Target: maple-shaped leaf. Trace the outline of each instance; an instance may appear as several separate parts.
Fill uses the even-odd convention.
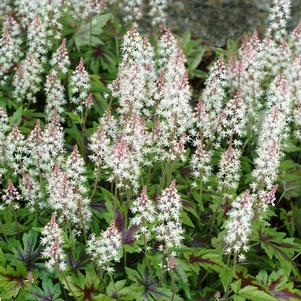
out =
[[[124,216],[123,215],[118,208],[116,211],[116,216],[115,220],[117,229],[121,232],[123,241],[124,244],[128,244],[129,245],[133,244],[136,240],[135,234],[138,228],[135,224],[131,226],[127,229]]]

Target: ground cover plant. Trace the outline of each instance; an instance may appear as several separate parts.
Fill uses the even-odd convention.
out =
[[[226,48],[211,47],[187,33],[177,37],[164,25],[168,1],[158,0],[146,1],[6,0],[1,4],[0,75],[0,300],[35,300],[44,301],[77,300],[172,300],[252,300],[256,301],[301,300],[300,274],[301,224],[301,22],[291,33],[286,30],[290,16],[291,1],[273,0],[266,32],[246,34],[239,42],[229,41]],[[147,34],[139,29],[142,18],[150,18],[153,27]]]

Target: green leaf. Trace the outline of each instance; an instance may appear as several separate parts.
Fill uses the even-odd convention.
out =
[[[188,226],[193,228],[195,227],[193,223],[186,212],[183,210],[181,213],[181,219],[182,223]]]
[[[226,291],[233,280],[234,275],[233,270],[229,268],[226,268],[220,272],[219,275],[221,282],[225,291]]]
[[[80,27],[78,31],[76,33],[74,38],[76,46],[79,49],[81,46],[90,45],[90,34],[91,36],[91,45],[92,47],[97,46],[103,43],[100,37],[106,24],[107,24],[112,17],[112,13],[106,13],[92,18],[92,27],[90,23],[91,22],[88,22]]]
[[[286,234],[281,232],[277,232],[275,229],[267,228],[263,228],[265,229],[260,228],[257,233],[258,233],[258,238],[261,243],[261,247],[263,248],[270,259],[276,258],[279,262],[283,270],[289,275],[291,271],[300,279],[300,275],[298,269],[295,265],[292,259],[297,249],[300,247],[295,243],[293,238],[285,238]]]
[[[83,123],[82,118],[81,120],[81,116],[78,115],[78,114],[70,112],[66,112],[66,113],[74,123],[81,124]]]
[[[17,111],[10,117],[9,122],[10,127],[14,125],[15,124],[19,125],[20,124],[22,120],[23,108],[21,107],[19,107]]]
[[[237,295],[241,297],[248,299],[246,300],[257,301],[277,301],[277,299],[271,296],[267,293],[263,291],[259,290],[256,287],[252,286],[247,286],[237,292]]]

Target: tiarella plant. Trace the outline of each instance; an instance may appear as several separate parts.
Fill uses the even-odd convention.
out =
[[[69,301],[155,300],[162,301],[198,300],[251,301],[301,300],[300,282],[301,224],[301,184],[301,22],[290,34],[287,30],[291,7],[291,1],[273,0],[266,33],[256,32],[239,40],[232,48],[218,49],[192,39],[188,33],[178,38],[166,25],[168,10],[174,3],[166,0],[132,1],[96,0],[83,1],[41,0],[6,0],[1,14],[0,71],[0,300]],[[148,33],[139,26],[147,18],[154,28]]]

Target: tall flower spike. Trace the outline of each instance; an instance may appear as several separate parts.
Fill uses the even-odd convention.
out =
[[[64,106],[66,103],[66,101],[64,93],[64,87],[61,82],[58,78],[56,72],[57,71],[52,70],[50,74],[47,76],[45,85],[46,101],[46,106],[45,110],[47,115],[47,119],[48,121],[53,119],[53,118],[57,116],[61,116],[64,111]]]
[[[41,243],[44,248],[42,252],[42,257],[50,259],[46,263],[46,267],[51,270],[55,269],[59,269],[60,271],[64,271],[67,269],[66,262],[66,256],[62,248],[63,243],[64,243],[63,239],[63,235],[62,231],[56,221],[56,214],[54,214],[51,219],[49,223],[42,229],[42,234]]]
[[[184,137],[184,136],[192,126],[192,110],[190,104],[191,96],[191,92],[188,81],[188,75],[184,65],[185,59],[182,50],[178,49],[171,57],[168,63],[162,71],[158,83],[158,92],[155,98],[158,102],[156,114],[158,119],[160,120],[161,132],[158,142],[162,149],[160,154],[162,158],[173,160],[175,159],[175,153],[171,151],[175,149],[180,137]]]
[[[156,240],[160,242],[161,244],[159,248],[162,251],[167,254],[175,256],[176,254],[176,248],[180,246],[183,239],[183,234],[184,232],[180,221],[181,207],[182,209],[181,200],[177,190],[175,181],[172,181],[171,185],[167,188],[162,191],[161,195],[158,200],[157,208],[158,212],[158,224],[154,230],[156,234]]]
[[[271,38],[277,42],[281,42],[284,37],[285,37],[287,33],[286,28],[288,19],[290,18],[291,8],[291,0],[273,0],[273,4],[271,8],[270,7],[269,20],[269,25],[267,33],[267,36]]]
[[[25,148],[25,140],[24,136],[20,131],[16,124],[14,126],[11,132],[7,135],[5,143],[5,158],[7,166],[11,168],[13,171],[13,175],[17,175],[22,173]]]
[[[66,39],[63,39],[63,40],[59,48],[53,53],[52,58],[50,62],[50,64],[56,71],[61,72],[64,74],[66,74],[70,65],[70,61],[67,48],[66,45]]]
[[[3,109],[4,108],[0,107],[0,182],[1,184],[2,176],[6,171],[5,148],[5,142],[8,130],[8,117],[6,113]]]
[[[38,59],[45,60],[45,55],[47,51],[46,40],[46,31],[43,23],[40,17],[37,15],[30,24],[28,28],[28,33],[27,37],[28,43],[28,53],[34,56]]]
[[[258,117],[258,112],[262,106],[260,99],[264,91],[261,84],[265,76],[265,70],[262,70],[263,67],[261,61],[266,59],[265,54],[265,50],[261,41],[259,40],[257,32],[254,32],[250,38],[244,42],[239,51],[239,66],[235,76],[236,83],[235,81],[234,85],[235,89],[239,89],[242,98],[245,102],[246,110],[250,121],[249,124],[254,125],[254,131],[257,127],[256,124]],[[231,76],[229,72],[227,76]]]
[[[230,141],[234,139],[241,138],[245,129],[246,123],[246,107],[244,102],[241,97],[240,92],[237,92],[233,99],[229,100],[226,104],[220,116],[220,122],[218,130],[218,134],[220,135],[220,139],[225,140],[223,139]],[[234,143],[239,143],[238,139]]]
[[[11,205],[15,208],[13,209],[17,209],[20,207],[19,202],[21,200],[21,196],[17,189],[15,187],[12,181],[10,180],[9,180],[7,188],[4,190],[4,194],[2,195],[2,199],[8,207],[9,206]],[[0,209],[3,209],[3,206],[0,206]]]
[[[32,54],[28,54],[24,60],[20,62],[18,66],[15,74],[13,78],[12,84],[14,88],[13,95],[17,102],[21,102],[25,100],[35,103],[36,101],[36,95],[40,88],[41,83],[42,79],[41,80],[41,75],[43,71],[43,67],[41,62],[39,58]]]
[[[93,234],[90,238],[87,243],[87,253],[91,256],[93,260],[99,268],[108,272],[111,273],[114,271],[113,267],[111,266],[111,262],[119,262],[122,255],[122,235],[118,230],[116,226],[115,220],[113,220],[110,225],[108,229],[101,234],[98,238]]]
[[[41,171],[40,168],[41,154],[42,134],[42,130],[40,124],[40,120],[37,120],[34,128],[30,133],[26,140],[25,144],[25,148],[24,152],[25,152],[24,158],[23,175],[27,174],[33,177],[37,177],[39,176]]]
[[[150,116],[150,110],[154,104],[153,95],[155,87],[156,75],[154,63],[154,52],[152,47],[147,38],[140,35],[135,27],[132,27],[124,37],[122,48],[122,60],[119,67],[117,79],[110,84],[109,88],[113,97],[118,97],[120,105],[119,111],[122,116],[126,117],[131,114],[145,115],[148,119]]]
[[[249,191],[245,191],[242,195],[238,196],[236,200],[232,203],[232,207],[228,215],[229,215],[228,219],[225,226],[226,231],[226,235],[224,239],[225,243],[225,252],[228,254],[235,253],[233,254],[238,254],[239,261],[245,261],[245,256],[243,253],[248,251],[249,249],[248,243],[251,232],[252,221],[254,214],[252,207],[253,203],[252,197]]]
[[[120,123],[118,125],[109,113],[107,113],[100,121],[100,125],[98,130],[91,138],[90,148],[92,151],[91,159],[96,165],[95,173],[105,172],[108,177],[108,181],[115,182],[118,188],[133,189],[135,192],[139,187],[140,170],[143,164],[146,164],[145,157],[147,150],[146,144],[147,142],[147,135],[145,135],[145,125],[143,120],[136,113],[125,119],[120,119]]]
[[[69,176],[71,185],[73,186],[76,191],[83,195],[87,195],[87,187],[86,168],[85,163],[78,150],[78,146],[76,145],[75,145],[72,152],[68,158],[66,162],[66,168],[68,175]]]
[[[290,35],[289,38],[289,43],[291,50],[292,48],[292,52],[294,56],[294,57],[299,56],[301,53],[301,22],[300,20],[298,24]]]
[[[66,171],[57,165],[54,166],[52,173],[48,178],[48,182],[49,204],[52,209],[60,215],[58,221],[61,223],[68,221],[74,225],[74,233],[78,234],[81,229],[87,229],[87,224],[91,217],[91,214],[89,208],[89,199],[85,197],[86,188],[81,181],[83,180],[83,175],[75,175],[73,170],[77,169],[80,170],[78,163],[79,159],[78,156],[72,164],[68,159],[68,164]],[[69,159],[74,161],[74,152]]]
[[[21,56],[21,45],[22,41],[20,37],[21,30],[19,25],[10,15],[3,25],[3,34],[0,40],[0,84],[4,84],[6,82],[8,75],[7,75],[14,67],[18,63]]]
[[[45,202],[43,202],[43,193],[39,181],[36,180],[33,175],[25,174],[25,172],[22,176],[22,180],[19,186],[21,190],[22,196],[27,203],[26,205],[32,213],[33,212],[38,208],[42,208],[45,207]]]
[[[236,190],[238,186],[239,182],[240,174],[239,175],[240,169],[240,158],[241,154],[240,150],[236,148],[231,145],[229,145],[228,149],[223,153],[221,159],[219,163],[219,171],[217,175],[218,181],[219,179],[219,189],[222,190],[226,189],[227,190]]]
[[[62,0],[51,0],[51,2],[48,0],[41,0],[37,1],[27,0],[18,0],[16,3],[18,13],[21,17],[22,25],[26,28],[35,18],[38,15],[41,19],[45,28],[45,32],[48,39],[49,36],[49,46],[51,46],[51,40],[55,39],[59,41],[62,28],[60,21],[61,13],[63,9],[64,1]]]
[[[295,126],[295,133],[298,138],[301,139],[301,91],[300,87],[301,83],[301,52],[299,55],[293,58],[292,63],[289,68],[288,68],[286,73],[287,83],[290,88],[291,92],[291,103],[293,114],[293,119]]]
[[[90,156],[90,158],[92,161],[96,166],[97,171],[103,167],[104,167],[105,162],[105,158],[110,154],[110,139],[108,138],[104,128],[100,125],[96,132],[92,135],[90,142],[89,147],[92,153]]]
[[[275,106],[278,106],[285,115],[288,120],[290,120],[290,117],[292,109],[292,101],[291,88],[293,84],[289,83],[284,75],[280,74],[273,80],[269,88],[267,96],[267,102],[268,108],[271,108]]]
[[[39,147],[40,161],[40,166],[41,170],[45,173],[45,176],[49,176],[53,168],[56,163],[61,163],[63,160],[63,156],[65,152],[64,147],[64,138],[63,129],[56,115],[47,125],[43,133],[42,138],[42,142]]]
[[[215,120],[221,112],[224,104],[225,96],[225,89],[227,86],[227,77],[225,65],[223,56],[222,55],[212,67],[211,66],[210,72],[205,84],[205,89],[203,92],[202,97],[206,111],[210,112],[210,116],[211,122]]]
[[[165,24],[166,22],[166,12],[169,2],[169,0],[150,0],[149,5],[150,5],[150,9],[149,14],[152,19],[152,25]]]
[[[105,167],[108,171],[110,176],[108,180],[116,182],[118,188],[123,187],[127,189],[129,188],[135,191],[138,191],[141,171],[141,166],[149,164],[149,160],[146,160],[146,156],[149,152],[148,143],[148,136],[145,132],[145,124],[143,119],[136,114],[134,114],[123,120],[122,118],[119,127],[120,131],[118,136],[114,139],[112,146],[112,154],[105,158]]]
[[[119,1],[119,4],[123,12],[124,20],[127,22],[134,22],[134,23],[138,21],[142,18],[143,14],[143,0],[133,0],[129,1]]]
[[[148,197],[147,192],[147,187],[145,186],[142,191],[140,196],[134,201],[130,209],[134,215],[132,222],[135,225],[139,226],[141,234],[145,236],[147,239],[151,233],[152,229],[150,228],[151,224],[155,222],[156,218],[156,213],[155,208],[152,202]]]
[[[79,64],[76,68],[71,77],[71,82],[70,82],[72,89],[72,95],[71,102],[75,104],[76,106],[75,110],[80,113],[83,112],[85,102],[88,96],[91,89],[90,80],[89,75],[84,66],[84,63],[83,58],[81,58]]]
[[[210,176],[212,172],[211,160],[212,158],[212,150],[208,150],[201,139],[197,139],[195,143],[196,143],[196,150],[194,154],[193,154],[191,158],[190,165],[192,169],[192,173],[195,178],[200,178],[201,181],[205,183],[208,182]],[[192,186],[196,187],[196,182],[194,182]]]
[[[271,190],[277,178],[282,152],[282,144],[287,135],[287,126],[286,117],[279,105],[276,105],[267,112],[261,128],[256,151],[257,157],[254,162],[255,163],[255,167],[252,173],[253,178],[253,182],[251,186],[254,193],[257,197],[257,209],[262,215],[267,207],[264,201],[266,193]]]
[[[82,2],[84,1],[78,0],[72,0],[68,2],[70,2],[71,6],[77,17],[81,18],[85,18],[90,17],[101,14],[107,8],[108,0],[89,0]],[[113,2],[112,0],[110,1]]]
[[[124,185],[124,180],[128,178],[129,176],[130,169],[132,169],[133,168],[131,160],[130,151],[128,146],[123,136],[121,136],[117,142],[113,149],[113,153],[111,159],[112,160],[107,160],[106,163],[112,170],[112,180],[116,181],[118,187],[123,187]]]
[[[176,39],[169,29],[165,27],[163,27],[163,33],[160,39],[157,52],[158,52],[158,62],[159,68],[163,68],[168,62],[173,54],[177,52],[178,47],[178,43]]]

